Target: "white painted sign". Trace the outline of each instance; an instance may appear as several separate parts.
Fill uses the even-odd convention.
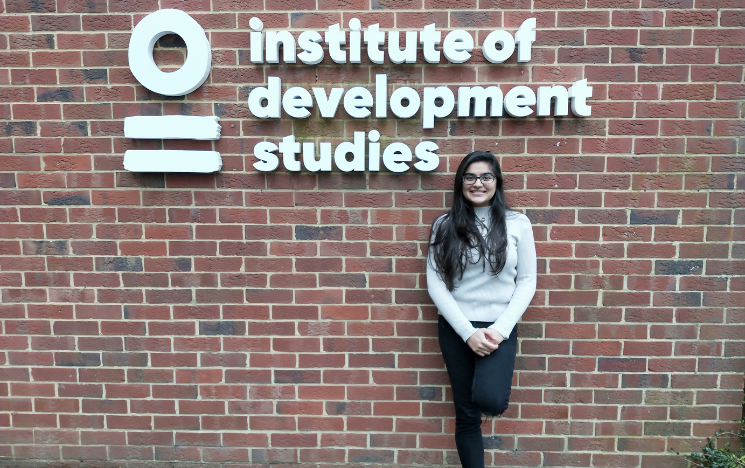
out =
[[[193,116],[169,115],[167,116],[140,116],[126,117],[124,121],[124,133],[126,138],[149,139],[181,139],[204,140],[219,140],[222,127],[218,124],[219,118],[215,116]]]
[[[388,118],[388,109],[399,119],[408,119],[420,113],[423,129],[434,128],[436,119],[447,118],[455,111],[458,118],[508,116],[519,118],[535,114],[540,117],[569,115],[569,106],[575,116],[588,117],[592,111],[586,100],[593,95],[586,79],[575,81],[569,88],[559,85],[538,87],[537,92],[528,86],[520,85],[505,90],[497,86],[461,86],[454,92],[449,86],[423,87],[421,96],[413,87],[401,86],[389,93],[386,74],[377,74],[373,91],[359,86],[350,88],[290,87],[283,92],[280,77],[268,76],[266,86],[253,87],[248,97],[248,108],[256,118],[279,119],[284,115],[299,119],[308,118],[316,105],[322,118],[335,119],[341,106],[352,119]],[[261,18],[253,17],[249,22],[250,61],[255,64],[302,63],[314,66],[325,58],[324,43],[333,62],[359,64],[364,50],[372,63],[383,64],[386,53],[379,47],[387,43],[388,59],[394,63],[417,63],[417,45],[422,45],[424,61],[439,64],[442,54],[449,63],[461,64],[471,59],[474,46],[473,36],[467,31],[456,29],[444,35],[432,23],[417,31],[406,31],[403,50],[399,31],[381,31],[378,24],[369,25],[364,32],[360,20],[352,17],[348,23],[349,35],[339,23],[329,26],[323,35],[317,31],[303,31],[297,39],[287,30],[265,30]],[[161,10],[145,17],[134,29],[129,51],[130,65],[137,79],[149,89],[164,95],[183,95],[199,87],[209,74],[211,52],[203,29],[187,14],[178,10]],[[317,151],[315,143],[296,141],[294,135],[285,136],[279,144],[263,141],[254,146],[254,155],[259,161],[253,167],[260,171],[274,171],[280,166],[280,153],[283,166],[287,171],[330,171],[334,167],[343,172],[379,171],[381,163],[391,172],[404,172],[412,166],[419,171],[432,171],[438,167],[437,144],[425,140],[412,149],[404,143],[394,142],[381,149],[379,132],[372,130],[366,136],[364,132],[354,132],[353,141],[342,142],[333,150],[330,142],[321,142]],[[170,116],[152,119],[153,125],[144,120],[129,120],[130,134],[125,120],[125,135],[135,138],[170,138],[219,139],[219,124],[215,135],[216,118],[199,118],[183,126]],[[530,62],[532,46],[536,39],[536,18],[527,18],[513,35],[505,30],[496,30],[487,35],[480,50],[489,63],[502,63],[516,53],[518,63]],[[168,33],[180,34],[189,48],[187,61],[179,71],[170,74],[159,71],[152,58],[152,49],[156,40]],[[191,166],[180,164],[180,170],[191,171]]]
[[[124,166],[126,170],[134,172],[176,172],[205,173],[218,172],[222,167],[222,161],[220,153],[213,151],[179,150],[129,150],[125,152]]]
[[[201,26],[184,11],[173,9],[163,9],[150,14],[141,20],[134,29],[131,36],[128,51],[129,66],[133,74],[141,84],[153,92],[168,96],[180,96],[190,93],[202,85],[209,75],[211,67],[211,48],[205,32]],[[179,70],[168,73],[160,70],[153,59],[153,48],[158,39],[167,34],[178,34],[187,45],[187,57],[185,63]]]
[[[209,75],[211,68],[211,47],[203,29],[193,18],[183,11],[174,9],[163,9],[148,15],[141,20],[133,30],[129,45],[128,56],[131,71],[140,83],[153,92],[168,96],[180,96],[190,93],[202,85]],[[125,118],[124,127],[125,137],[137,139],[170,139],[219,140],[221,127],[216,116],[173,116],[135,116]],[[222,164],[220,153],[212,151],[177,150],[126,150],[124,157],[124,169],[135,172],[187,172],[202,173],[220,171]],[[177,34],[185,41],[187,48],[187,59],[179,70],[168,73],[160,70],[153,60],[153,48],[158,39],[167,34]]]

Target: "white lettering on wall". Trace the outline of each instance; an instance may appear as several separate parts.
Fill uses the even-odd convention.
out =
[[[332,153],[334,167],[343,172],[361,172],[367,170],[375,173],[380,170],[381,161],[389,171],[398,173],[408,171],[415,156],[417,160],[413,165],[419,172],[431,172],[439,166],[439,156],[435,153],[440,147],[432,141],[423,141],[417,144],[413,152],[407,144],[400,142],[391,142],[384,149],[381,157],[380,133],[376,130],[371,130],[367,136],[368,144],[365,145],[366,136],[364,132],[354,132],[353,141],[345,141],[338,144],[334,150],[330,142],[319,142],[319,159],[316,159],[316,144],[312,142],[297,143],[294,135],[285,136],[278,145],[271,142],[263,141],[254,145],[254,156],[259,160],[252,166],[259,171],[270,172],[279,168],[280,159],[276,152],[281,153],[283,166],[286,170],[295,172],[301,170],[301,162],[296,158],[302,151],[302,167],[309,172],[332,171]]]
[[[335,118],[342,97],[345,112],[352,118],[361,119],[369,117],[372,113],[370,108],[374,109],[376,118],[386,118],[388,107],[397,118],[406,119],[413,117],[421,110],[422,128],[429,129],[434,128],[435,120],[449,117],[456,107],[454,92],[448,86],[424,87],[422,98],[414,88],[405,86],[397,88],[392,92],[389,100],[387,94],[387,77],[383,74],[376,74],[374,93],[363,87],[354,87],[348,90],[333,87],[328,94],[326,88],[311,88],[322,118]],[[496,86],[457,87],[457,117],[486,117],[489,103],[489,117],[501,117],[504,109],[509,116],[520,118],[534,114],[532,107],[537,105],[537,115],[542,117],[551,115],[551,101],[554,100],[554,116],[568,116],[568,105],[570,100],[573,115],[589,117],[591,109],[586,100],[592,96],[592,87],[587,86],[587,79],[575,81],[569,89],[560,85],[538,87],[538,97],[533,89],[524,85],[516,86],[504,92]],[[282,95],[281,90],[281,79],[277,77],[268,77],[268,86],[252,88],[248,98],[249,110],[258,118],[281,118],[280,102],[286,114],[295,118],[304,118],[311,114],[307,109],[314,105],[310,93],[299,87],[291,87]]]
[[[135,77],[143,86],[156,93],[168,96],[180,96],[190,93],[202,85],[209,75],[211,67],[211,48],[203,28],[185,12],[173,9],[165,9],[149,14],[139,22],[132,32],[129,44],[128,55],[130,69]],[[161,71],[155,63],[152,54],[154,46],[158,39],[167,34],[178,34],[186,44],[188,53],[185,63],[179,70],[168,73]]]
[[[569,107],[575,116],[586,117],[592,112],[587,100],[593,96],[586,79],[575,81],[568,89],[561,85],[533,87],[522,85],[503,90],[498,86],[461,86],[456,89],[447,86],[423,87],[421,96],[416,89],[406,86],[397,87],[389,93],[387,75],[377,73],[373,90],[358,86],[350,88],[290,87],[283,92],[280,77],[268,76],[266,86],[253,87],[248,97],[248,109],[256,118],[279,119],[284,115],[299,119],[309,118],[315,104],[322,118],[336,118],[341,104],[348,116],[355,119],[387,118],[389,108],[397,118],[408,119],[420,113],[423,129],[433,129],[437,119],[449,118],[454,112],[457,117],[501,117],[504,113],[519,118],[535,114],[541,117],[569,115]],[[451,64],[465,63],[471,58],[475,43],[473,34],[461,29],[450,30],[445,36],[431,23],[418,30],[405,31],[402,45],[401,31],[381,31],[378,23],[363,28],[359,18],[350,18],[347,24],[349,33],[338,23],[328,26],[327,31],[304,31],[297,38],[288,30],[264,30],[264,23],[256,16],[249,20],[250,61],[255,64],[301,63],[314,66],[324,60],[326,45],[331,61],[340,64],[361,64],[363,46],[371,63],[384,64],[386,48],[392,63],[417,63],[417,45],[421,45],[426,63],[440,63],[441,55]],[[205,33],[199,24],[184,11],[165,9],[145,16],[133,31],[129,48],[130,68],[137,79],[152,92],[172,96],[184,95],[198,88],[208,77],[211,66],[211,49]],[[333,152],[331,142],[320,142],[317,152],[315,142],[296,142],[294,135],[285,136],[279,144],[260,142],[254,148],[256,170],[272,171],[279,167],[281,152],[283,166],[290,171],[331,171],[332,165],[344,172],[363,171],[367,160],[367,170],[378,171],[381,164],[394,173],[409,170],[411,161],[418,171],[431,171],[439,166],[435,142],[423,141],[413,151],[404,143],[381,144],[379,131],[371,130],[365,146],[365,132],[354,132],[353,141],[339,143]],[[218,139],[220,130],[216,117],[165,116],[161,117],[134,117],[125,119],[125,136],[132,138],[158,138]],[[480,50],[489,63],[502,63],[517,53],[518,64],[530,61],[536,36],[536,18],[528,18],[521,23],[514,35],[504,30],[491,31],[484,40]],[[164,73],[155,65],[152,54],[155,42],[164,34],[176,33],[186,41],[188,55],[184,66],[172,73]],[[128,167],[145,167],[151,154],[133,153],[124,159]],[[167,172],[200,172],[206,167],[217,167],[217,163],[208,163],[196,169],[182,165]],[[162,153],[172,162],[179,152]],[[197,152],[191,152],[184,160],[192,160]]]

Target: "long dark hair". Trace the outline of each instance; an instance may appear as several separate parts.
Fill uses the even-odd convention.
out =
[[[461,279],[468,262],[473,262],[471,249],[476,249],[479,255],[478,259],[484,258],[489,264],[491,274],[495,276],[503,269],[506,259],[507,238],[505,217],[508,209],[505,200],[502,171],[496,158],[491,152],[477,151],[469,154],[461,161],[455,176],[452,206],[448,212],[433,222],[434,233],[430,246],[435,269],[450,291],[454,289],[455,278]],[[473,205],[463,196],[463,175],[470,164],[481,161],[487,162],[496,178],[496,191],[490,202],[490,223],[486,237],[482,236],[477,224]]]

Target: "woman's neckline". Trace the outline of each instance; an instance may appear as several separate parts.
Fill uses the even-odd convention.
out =
[[[491,207],[488,206],[484,207],[474,207],[474,211],[477,217],[481,218],[485,218],[489,217],[490,213],[490,208]]]

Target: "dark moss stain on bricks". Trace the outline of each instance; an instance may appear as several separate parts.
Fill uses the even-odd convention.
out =
[[[88,123],[84,121],[76,121],[78,122],[73,122],[71,123],[77,130],[80,134],[80,136],[89,136],[88,127]]]
[[[528,209],[525,214],[530,219],[531,223],[538,224],[568,224],[574,220],[574,210],[562,209]]]
[[[655,275],[688,275],[701,274],[703,270],[703,260],[655,260]]]
[[[545,357],[537,356],[517,356],[515,365],[516,370],[535,371],[545,371],[547,367],[547,361]]]
[[[391,450],[389,451],[384,451],[369,453],[359,453],[353,456],[350,456],[350,462],[359,463],[389,463],[393,461],[393,451]]]
[[[437,393],[437,388],[435,387],[421,387],[419,390],[419,395],[422,400],[433,400],[435,397]]]
[[[23,240],[23,251],[24,255],[69,255],[69,244],[67,240],[55,241]]]
[[[108,352],[103,354],[103,365],[107,367],[148,367],[148,353],[120,353]]]
[[[55,1],[51,0],[17,0],[6,2],[7,13],[27,13],[31,12],[42,13],[52,13],[56,11]]]
[[[343,232],[343,228],[339,226],[311,226],[299,225],[295,227],[295,235],[297,240],[342,240]]]
[[[490,436],[483,436],[484,449],[502,449],[504,445],[504,442],[501,436],[495,435]]]
[[[91,205],[90,201],[87,196],[78,195],[74,195],[76,196],[61,197],[49,199],[46,203],[48,205],[54,206],[73,205]]]
[[[622,388],[669,388],[669,375],[651,374],[622,374]]]
[[[700,307],[702,303],[702,292],[670,292],[666,300],[665,305],[669,307]]]
[[[691,422],[660,422],[646,421],[644,425],[644,436],[689,436],[691,429]]]
[[[74,92],[68,88],[60,88],[43,93],[39,94],[37,98],[37,102],[50,102],[54,101],[65,102],[74,102],[76,99]]]
[[[15,174],[11,173],[4,173],[0,175],[0,188],[13,188],[17,187],[16,181]]]
[[[97,271],[143,271],[143,263],[142,258],[138,257],[98,257],[95,262]]]
[[[201,321],[199,324],[199,335],[245,335],[246,330],[246,326],[245,322],[239,321]]]
[[[32,121],[21,121],[17,122],[7,122],[3,127],[3,131],[6,136],[31,136],[36,135],[37,126],[36,122]]]
[[[101,366],[101,357],[99,353],[81,353],[61,352],[55,354],[55,365],[60,366],[87,367],[88,366]]]
[[[630,216],[630,224],[642,224],[665,225],[673,225],[677,224],[680,210],[646,210],[632,209]]]
[[[275,370],[274,383],[321,383],[321,375],[320,371],[312,370]]]
[[[660,47],[660,49],[634,48],[627,48],[627,52],[631,61],[635,63],[644,63],[646,55],[657,54],[656,62],[661,58],[663,51]]]
[[[182,272],[187,272],[191,271],[192,267],[192,259],[187,257],[188,258],[179,258],[175,260],[175,265],[178,270]]]
[[[85,79],[89,82],[97,81],[101,81],[106,82],[108,79],[108,69],[83,69],[82,73]]]

